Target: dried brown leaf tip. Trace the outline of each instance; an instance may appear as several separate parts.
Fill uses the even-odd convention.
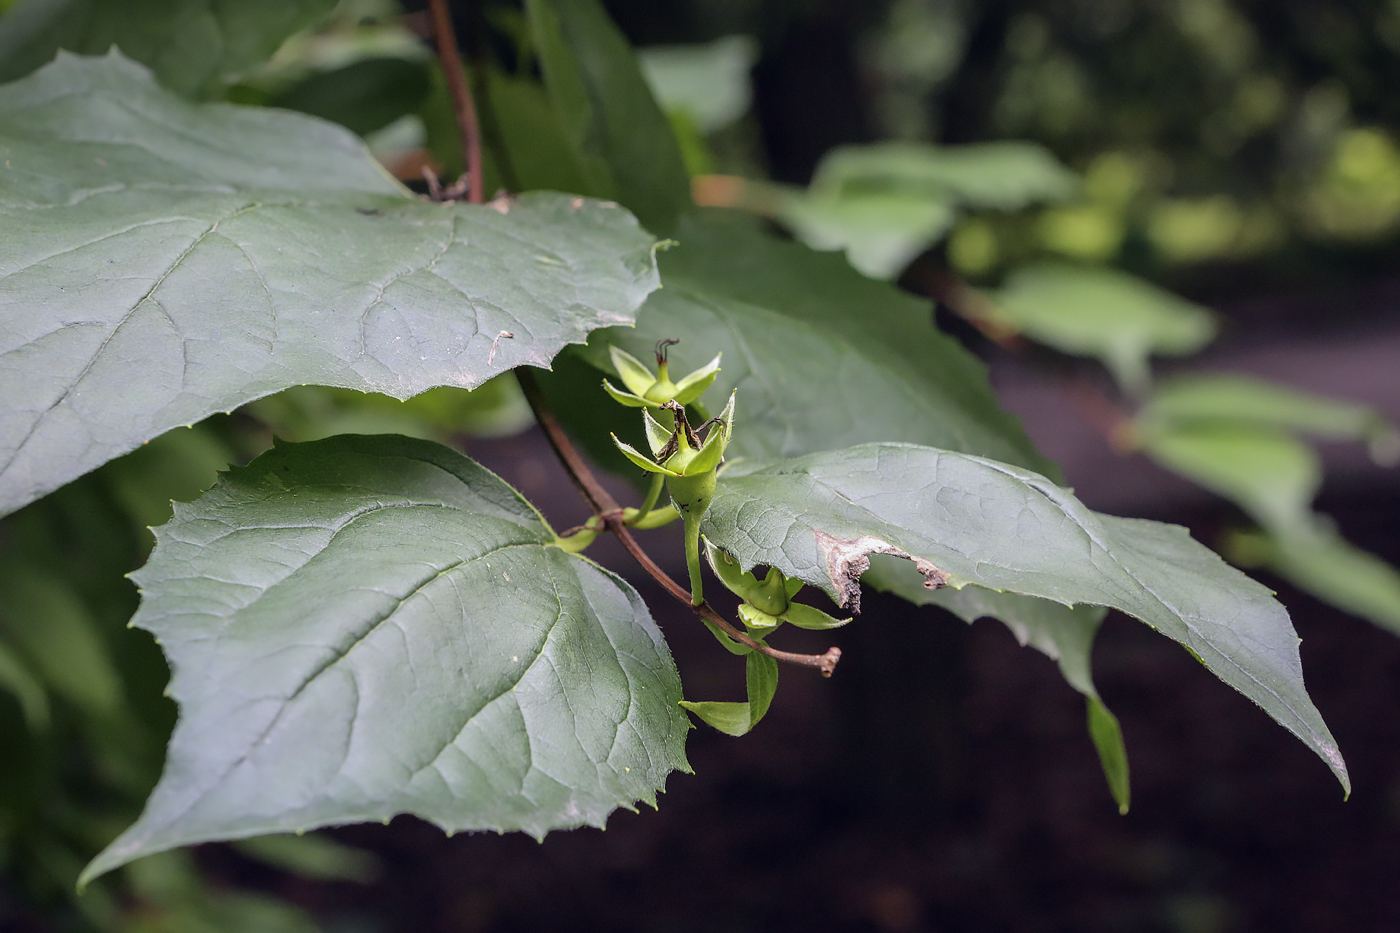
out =
[[[924,586],[929,589],[936,589],[948,583],[949,575],[927,560],[915,556],[875,536],[863,535],[854,539],[842,539],[819,530],[814,533],[818,548],[825,560],[828,574],[838,595],[838,604],[855,614],[860,611],[860,578],[869,567],[869,555],[874,554],[886,554],[911,560],[924,578]]]

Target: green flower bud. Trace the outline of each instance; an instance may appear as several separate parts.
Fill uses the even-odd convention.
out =
[[[670,378],[666,348],[679,341],[663,340],[658,343],[656,353],[657,371],[654,375],[647,366],[625,351],[614,345],[609,348],[612,363],[627,390],[619,390],[607,380],[603,380],[603,386],[610,396],[620,403],[632,407],[660,409],[669,401],[676,401],[682,406],[694,403],[713,383],[720,369],[721,354],[717,354],[708,364],[688,374],[677,382]],[[670,420],[670,415],[664,415],[663,420]]]

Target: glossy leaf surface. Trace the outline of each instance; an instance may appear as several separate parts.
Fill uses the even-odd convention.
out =
[[[347,437],[275,449],[227,476],[157,531],[157,547],[148,565],[135,575],[144,599],[133,624],[155,634],[174,670],[169,692],[181,708],[163,776],[140,819],[88,866],[86,879],[147,854],[203,840],[236,838],[414,813],[447,829],[523,830],[540,837],[550,829],[601,824],[613,809],[654,798],[669,770],[686,767],[679,681],[664,642],[637,594],[622,580],[550,544],[554,536],[531,506],[493,474],[445,447],[403,437]]]
[[[872,444],[765,464],[736,464],[721,480],[705,524],[704,535],[736,556],[744,569],[763,563],[824,589],[843,606],[858,606],[860,577],[872,552],[910,557],[927,581],[960,587],[968,584],[1063,602],[1113,607],[1132,615],[1184,645],[1218,677],[1249,697],[1326,761],[1345,786],[1347,773],[1336,744],[1304,689],[1296,635],[1287,614],[1266,589],[1230,567],[1176,526],[1091,513],[1067,491],[1033,473],[980,458],[903,444]]]
[[[158,88],[143,68],[115,54],[98,60],[66,56],[0,94],[0,398],[0,515],[163,432],[291,386],[310,382],[407,398],[443,384],[471,388],[518,365],[546,366],[564,345],[582,341],[592,328],[626,322],[657,281],[649,236],[620,208],[546,193],[492,206],[439,205],[413,198],[376,165],[358,140],[338,127],[296,114],[226,105],[191,105]]]

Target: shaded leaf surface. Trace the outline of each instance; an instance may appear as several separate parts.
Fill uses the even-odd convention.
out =
[[[570,144],[590,185],[588,194],[615,199],[634,212],[647,228],[659,234],[671,234],[679,215],[690,206],[689,178],[673,131],[654,98],[631,47],[598,0],[527,0],[525,5],[546,88]]]
[[[1119,608],[1184,645],[1222,680],[1244,693],[1321,756],[1346,786],[1346,770],[1335,743],[1304,689],[1297,638],[1286,612],[1265,588],[1228,566],[1179,527],[1092,513],[1063,489],[1034,473],[980,458],[903,444],[873,444],[772,463],[737,464],[721,479],[705,525],[705,535],[737,557],[744,569],[763,563],[822,588],[843,605],[857,604],[859,576],[873,552],[913,557],[927,579],[1041,597],[1071,605],[1086,604]]]
[[[686,217],[677,235],[680,245],[659,255],[664,286],[640,310],[636,329],[612,329],[592,339],[584,353],[597,368],[612,373],[606,346],[613,342],[646,361],[660,338],[682,339],[670,352],[675,372],[687,372],[723,352],[722,369],[706,398],[723,399],[738,387],[741,409],[727,457],[787,457],[879,440],[897,440],[975,453],[1048,471],[1055,469],[1035,451],[1017,420],[995,402],[982,363],[933,325],[930,304],[858,274],[840,258],[765,234],[741,216],[707,212]]]
[[[441,384],[472,388],[517,365],[547,366],[560,349],[599,326],[625,323],[657,281],[649,237],[624,210],[558,195],[537,194],[500,207],[436,205],[413,198],[374,163],[358,140],[340,128],[295,114],[225,105],[194,106],[158,89],[145,70],[115,54],[99,60],[68,57],[0,91],[0,392],[0,513],[7,512],[165,431],[294,385],[315,383],[409,398]]]
[[[50,62],[60,49],[99,56],[116,44],[127,56],[150,67],[164,85],[186,96],[213,89],[223,79],[232,77],[269,58],[285,38],[325,16],[335,6],[334,0],[235,0],[229,3],[205,0],[23,0],[0,20],[0,83],[19,78]]]
[[[164,774],[140,820],[89,865],[88,878],[143,855],[202,840],[234,838],[414,813],[447,829],[523,830],[538,836],[551,829],[601,823],[614,808],[654,798],[669,770],[686,767],[679,681],[663,640],[637,594],[622,580],[549,544],[553,534],[520,495],[477,464],[437,444],[398,437],[344,437],[277,448],[227,477],[159,530],[151,562],[135,576],[144,600],[132,623],[155,634],[172,665],[171,695],[181,707]]]

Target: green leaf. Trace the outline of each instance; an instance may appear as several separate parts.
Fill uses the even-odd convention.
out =
[[[910,557],[930,584],[967,585],[1040,597],[1071,605],[1085,604],[1119,608],[1184,645],[1218,677],[1250,698],[1327,762],[1344,786],[1348,786],[1345,766],[1334,741],[1304,689],[1296,635],[1286,613],[1266,589],[1227,565],[1178,527],[1092,513],[1065,490],[1032,472],[980,458],[904,444],[872,444],[773,463],[736,464],[721,478],[705,522],[704,534],[737,558],[744,570],[763,563],[822,588],[846,608],[858,608],[860,576],[873,552]]]
[[[637,53],[642,71],[659,104],[668,112],[685,112],[703,134],[714,132],[736,121],[748,111],[751,100],[750,70],[759,58],[758,42],[750,36],[732,34],[704,44],[654,46],[638,49]]]
[[[742,736],[751,731],[766,714],[776,691],[779,673],[777,661],[759,652],[749,650],[746,656],[746,685],[748,698],[746,702],[704,701],[700,702],[682,701],[678,704],[693,713],[705,722],[720,731],[732,736]]]
[[[491,206],[429,204],[412,197],[373,162],[359,141],[339,127],[290,113],[225,105],[194,106],[160,90],[142,68],[114,54],[98,60],[65,56],[39,73],[0,90],[0,374],[0,515],[167,431],[294,385],[316,383],[407,398],[443,384],[471,388],[517,365],[547,366],[560,349],[598,326],[625,323],[657,281],[649,236],[622,209],[545,193]]]
[[[1120,725],[1117,719],[1096,695],[1087,699],[1087,715],[1089,732],[1097,750],[1103,770],[1120,813],[1125,816],[1130,806],[1130,770]]]
[[[322,19],[335,6],[334,0],[239,0],[229,3],[211,3],[207,0],[23,0],[0,19],[0,83],[17,79],[49,63],[60,49],[83,54],[104,55],[115,44],[127,56],[150,67],[164,85],[186,96],[215,92],[221,84],[266,60],[289,35]]]
[[[942,237],[952,226],[956,216],[953,205],[945,201],[884,192],[838,192],[784,190],[778,199],[777,218],[800,239],[815,250],[844,250],[847,259],[854,268],[871,278],[887,280],[896,278],[910,262]]]
[[[1156,427],[1211,422],[1270,426],[1330,439],[1366,441],[1376,461],[1392,466],[1400,457],[1400,434],[1374,407],[1300,391],[1291,387],[1248,376],[1193,374],[1175,377],[1161,382],[1134,421],[1148,433]]]
[[[122,700],[122,686],[95,621],[80,598],[50,572],[19,557],[12,557],[0,565],[0,632],[29,662],[28,666],[56,694],[91,716],[100,718],[115,713]]]
[[[8,647],[4,641],[0,641],[0,687],[14,695],[19,705],[26,724],[32,731],[42,731],[47,728],[50,720],[50,710],[47,695],[41,683],[29,670],[25,662]]]
[[[968,585],[960,589],[949,587],[927,589],[924,577],[910,561],[874,553],[862,582],[897,594],[916,604],[941,606],[969,624],[985,617],[999,620],[1009,628],[1021,645],[1033,647],[1057,662],[1066,681],[1086,698],[1089,710],[1089,730],[1112,794],[1121,811],[1126,813],[1131,798],[1126,751],[1116,719],[1101,701],[1091,675],[1091,656],[1093,640],[1107,612],[1101,607],[1089,605],[1068,606],[1051,600]]]
[[[1353,546],[1340,537],[1319,515],[1308,533],[1275,536],[1264,532],[1234,532],[1227,540],[1223,550],[1229,559],[1244,566],[1265,566],[1319,599],[1369,620],[1379,626],[1400,635],[1400,570],[1374,555]]]
[[[629,44],[597,0],[526,0],[525,5],[547,90],[589,184],[587,194],[616,199],[633,212],[650,231],[668,235],[690,203],[689,178],[671,127],[654,99]]]
[[[281,834],[252,837],[234,842],[234,847],[243,855],[302,877],[320,880],[334,880],[368,882],[374,880],[379,874],[378,858],[369,851],[343,844],[320,833],[303,835]]]
[[[1321,465],[1313,450],[1284,431],[1273,428],[1213,422],[1153,429],[1142,436],[1143,450],[1157,462],[1208,489],[1234,501],[1262,525],[1281,533],[1308,528],[1312,520],[1310,506],[1321,481]]]
[[[881,191],[911,197],[923,197],[967,207],[1015,210],[1039,201],[1058,200],[1073,196],[1079,189],[1079,179],[1041,145],[1024,142],[998,142],[959,146],[934,146],[922,143],[888,142],[872,145],[839,147],[824,156],[811,181],[814,190],[850,190]]]
[[[270,98],[268,105],[302,112],[341,124],[361,136],[365,136],[420,108],[431,90],[430,74],[424,63],[396,57],[377,57],[362,59],[340,68],[315,73]]]
[[[985,455],[1047,471],[1055,469],[1034,449],[1015,418],[1000,408],[986,379],[986,368],[959,344],[933,327],[930,303],[855,273],[843,260],[761,232],[741,214],[706,212],[685,218],[678,235],[682,245],[660,254],[664,286],[640,310],[636,329],[614,329],[595,335],[583,352],[596,368],[610,373],[608,346],[615,343],[637,356],[646,355],[660,338],[681,338],[681,345],[670,348],[672,366],[679,371],[698,366],[722,350],[724,363],[709,396],[722,398],[741,388],[730,458],[792,456],[877,440],[900,440]],[[586,444],[589,433],[575,430]]]
[[[522,830],[539,837],[551,829],[601,824],[613,809],[654,798],[669,770],[686,767],[679,681],[662,637],[636,593],[622,580],[549,544],[554,535],[530,505],[494,475],[446,447],[405,438],[348,436],[300,445],[284,444],[226,477],[157,532],[157,550],[135,578],[144,596],[133,624],[155,634],[174,670],[169,692],[181,708],[163,776],[140,819],[86,868],[84,882],[135,858],[194,842],[300,830],[413,813],[448,830]]]
[[[1014,271],[1002,288],[990,294],[995,306],[993,320],[1063,352],[1099,358],[1127,392],[1145,394],[1149,384],[1148,357],[1153,354],[1186,355],[1203,348],[1215,335],[1217,327],[1211,312],[1137,278],[1115,270],[1044,263]]]

